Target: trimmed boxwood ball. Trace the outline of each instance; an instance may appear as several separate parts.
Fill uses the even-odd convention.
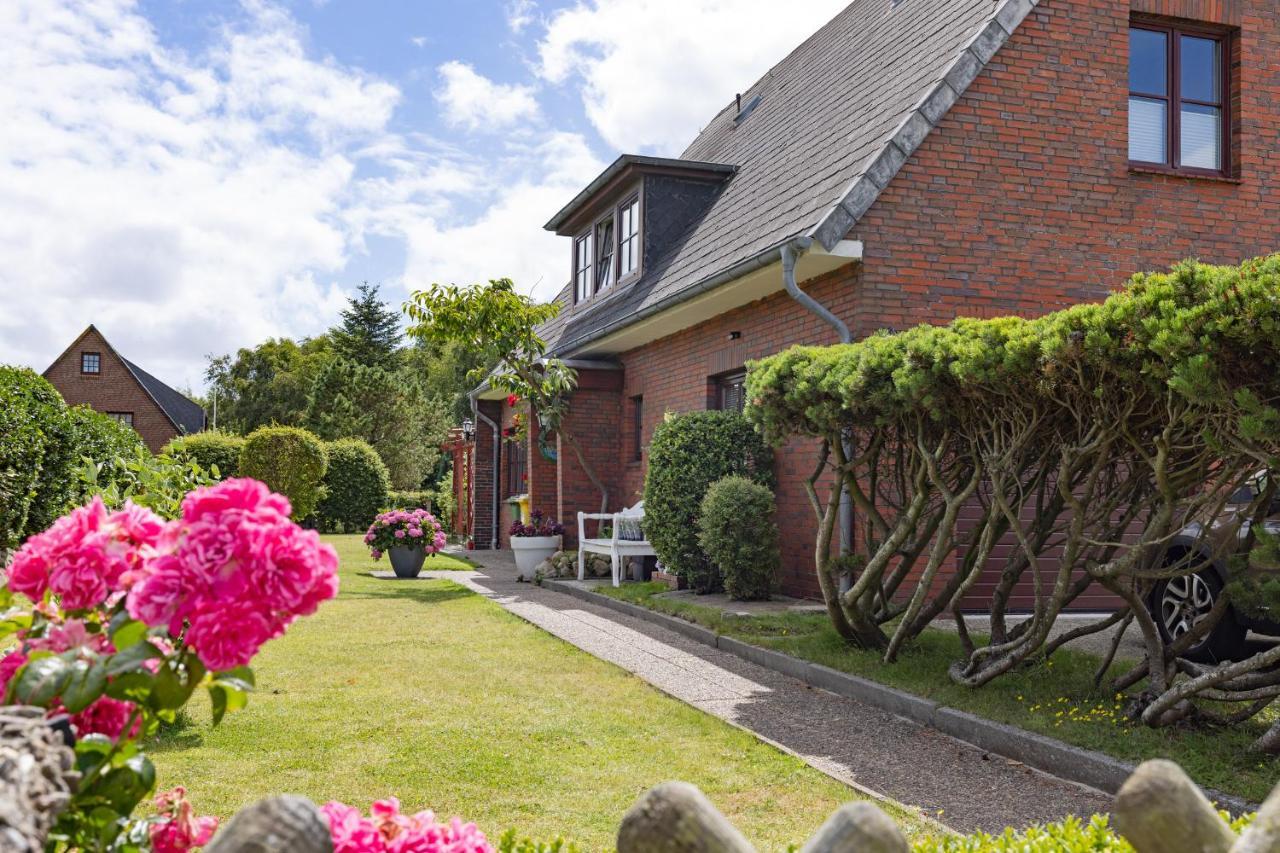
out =
[[[322,526],[327,530],[365,531],[388,502],[390,479],[388,469],[371,445],[358,438],[344,438],[328,443],[326,447],[329,463],[324,479],[325,495],[319,505],[318,512]]]
[[[293,518],[300,521],[312,515],[323,496],[323,480],[328,464],[328,456],[323,442],[311,432],[300,428],[273,426],[258,428],[246,438],[239,463],[239,476],[257,479],[266,484],[274,491],[284,494],[292,504]]]
[[[645,532],[664,566],[685,579],[697,593],[717,592],[722,586],[720,575],[699,545],[697,521],[702,500],[711,484],[726,476],[741,475],[770,488],[774,485],[771,449],[740,413],[725,411],[702,411],[672,416],[658,426],[651,441],[645,487]]]
[[[190,435],[179,436],[171,440],[163,449],[164,453],[177,459],[193,461],[211,474],[216,467],[218,479],[227,479],[239,476],[239,463],[245,442],[244,437],[217,430],[210,430]]]
[[[779,535],[774,519],[775,499],[770,489],[744,477],[730,476],[717,481],[709,487],[701,503],[698,521],[699,543],[703,551],[721,574],[726,592],[735,600],[767,600],[775,587],[780,560]]]

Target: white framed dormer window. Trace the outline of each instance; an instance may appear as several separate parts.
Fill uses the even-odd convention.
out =
[[[642,193],[635,191],[623,197],[623,201],[617,204],[595,219],[592,225],[574,239],[572,255],[572,275],[575,303],[581,303],[619,283],[624,283],[639,276],[642,270],[641,212],[642,208]]]

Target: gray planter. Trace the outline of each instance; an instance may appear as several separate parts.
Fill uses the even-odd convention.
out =
[[[398,546],[389,549],[389,556],[395,575],[399,578],[414,578],[418,577],[427,556],[424,549]]]

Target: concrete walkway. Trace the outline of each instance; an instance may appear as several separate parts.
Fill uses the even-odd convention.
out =
[[[1100,792],[1058,780],[862,703],[819,690],[724,652],[706,647],[669,630],[557,592],[516,581],[510,552],[467,552],[466,557],[484,566],[480,571],[423,573],[463,584],[515,614],[599,658],[622,667],[661,690],[704,711],[750,731],[792,753],[823,772],[846,783],[911,806],[959,831],[990,831],[1109,810],[1111,798]],[[653,721],[655,736],[661,736],[661,721]]]

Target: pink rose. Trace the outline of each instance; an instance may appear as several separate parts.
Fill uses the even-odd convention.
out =
[[[203,846],[210,841],[218,825],[217,819],[212,817],[197,817],[190,801],[186,799],[185,789],[180,786],[169,791],[158,794],[154,801],[156,809],[163,819],[151,825],[148,831],[153,853],[185,853],[193,848]]]
[[[8,572],[8,585],[10,589],[24,595],[34,601],[40,601],[48,587],[48,568],[43,552],[37,549],[24,546],[15,554]]]
[[[383,853],[385,847],[379,834],[372,822],[364,818],[357,809],[335,801],[324,804],[319,810],[329,825],[335,853]]]
[[[17,671],[28,661],[27,655],[17,650],[12,650],[0,659],[0,697],[2,697],[9,682]]]
[[[209,670],[219,672],[248,664],[264,642],[275,633],[274,627],[258,605],[247,602],[233,602],[217,607],[211,607],[190,617],[190,625],[186,637],[188,644],[195,649],[200,659]]]
[[[78,736],[83,737],[89,734],[102,734],[117,740],[129,726],[127,736],[133,738],[140,732],[141,717],[133,721],[133,726],[129,727],[135,708],[134,704],[103,695],[83,710],[71,716],[70,721]]]
[[[129,591],[126,607],[131,617],[151,626],[167,626],[170,633],[175,635],[180,632],[187,587],[183,569],[175,557],[167,556],[159,559],[155,568],[144,580]]]

